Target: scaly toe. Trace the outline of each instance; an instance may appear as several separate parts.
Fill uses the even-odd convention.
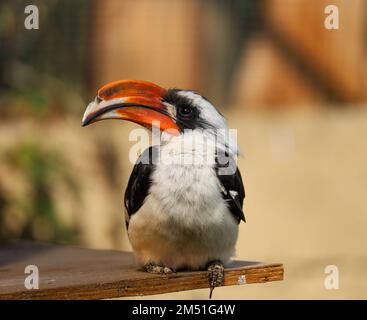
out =
[[[170,268],[165,266],[161,266],[153,263],[148,263],[143,267],[146,272],[156,274],[170,274],[176,271]]]

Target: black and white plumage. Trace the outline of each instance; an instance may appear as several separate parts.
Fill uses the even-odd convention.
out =
[[[195,270],[205,268],[213,262],[226,264],[234,254],[238,233],[238,226],[241,220],[246,221],[242,208],[245,194],[241,176],[234,160],[238,153],[237,145],[233,139],[228,136],[228,128],[223,117],[209,101],[193,91],[174,89],[164,89],[150,83],[141,81],[118,81],[101,88],[97,97],[88,107],[83,119],[83,125],[107,118],[119,118],[139,123],[148,128],[154,126],[153,121],[160,121],[162,142],[159,146],[152,146],[145,150],[136,163],[131,174],[125,194],[126,222],[129,238],[139,263],[144,266],[160,266],[171,269],[186,269]],[[231,162],[223,162],[223,157]],[[220,171],[227,168],[227,172]]]
[[[152,183],[152,174],[155,169],[154,158],[159,151],[158,146],[151,146],[145,150],[143,154],[139,157],[130,176],[125,194],[124,201],[127,216],[125,220],[127,229],[130,217],[139,210],[149,195],[149,191]],[[241,220],[245,221],[245,217],[242,209],[245,192],[240,172],[236,166],[235,174],[225,175],[218,174],[218,170],[221,166],[217,161],[213,168],[214,169],[220,184],[220,188],[222,197],[226,201],[230,211],[238,222],[239,224]]]

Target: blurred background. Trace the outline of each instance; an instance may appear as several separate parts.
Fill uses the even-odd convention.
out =
[[[26,30],[24,26],[26,0],[1,0],[0,5],[0,242],[19,240],[35,240],[109,249],[130,250],[124,223],[122,196],[133,165],[128,161],[129,133],[136,125],[114,121],[81,129],[80,123],[85,107],[102,84],[119,79],[144,79],[168,87],[191,88],[208,97],[228,119],[229,126],[238,130],[239,145],[244,155],[239,161],[247,192],[245,203],[247,223],[241,225],[236,255],[242,259],[285,263],[285,278],[282,282],[216,289],[215,297],[224,299],[285,298],[367,298],[367,205],[367,50],[367,2],[362,0],[226,0],[138,0],[72,1],[62,0],[32,1],[39,9],[39,30]],[[336,264],[340,274],[340,290],[324,289],[324,267]],[[330,4],[339,6],[339,30],[326,30],[324,8]],[[207,298],[207,289],[164,295],[158,298]]]

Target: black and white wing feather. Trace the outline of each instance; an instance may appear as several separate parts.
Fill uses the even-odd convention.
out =
[[[242,219],[245,223],[245,216],[242,208],[245,195],[245,191],[244,186],[242,180],[241,174],[236,164],[232,158],[230,158],[230,161],[224,166],[219,163],[217,157],[216,171],[220,186],[222,196],[228,205],[230,211],[238,222],[239,224]]]
[[[126,212],[125,220],[127,228],[128,228],[129,221],[130,217],[140,209],[149,193],[149,191],[151,184],[151,175],[154,170],[155,165],[152,159],[155,155],[157,148],[153,146],[145,150],[138,159],[136,163],[130,176],[125,194],[124,201]]]

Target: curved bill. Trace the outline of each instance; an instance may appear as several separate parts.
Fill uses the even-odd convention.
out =
[[[173,107],[163,102],[164,97],[167,91],[159,86],[149,82],[138,80],[120,80],[108,84],[104,86],[99,90],[95,100],[90,103],[87,107],[82,120],[82,127],[98,121],[108,119],[118,119],[131,121],[148,128],[156,127],[163,131],[169,131],[173,134],[177,134],[179,128],[174,120]]]

